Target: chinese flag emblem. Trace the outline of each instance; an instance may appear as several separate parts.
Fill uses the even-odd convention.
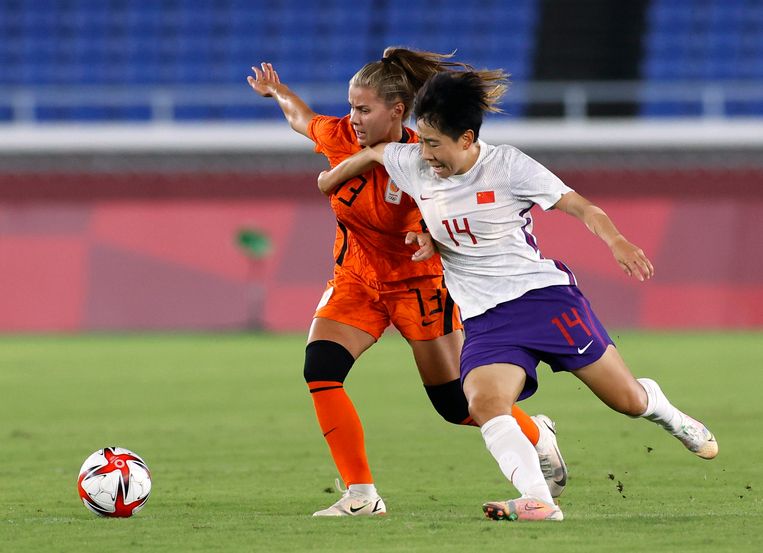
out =
[[[489,191],[481,191],[476,193],[477,204],[481,204],[494,203],[495,201],[495,194],[493,190]]]

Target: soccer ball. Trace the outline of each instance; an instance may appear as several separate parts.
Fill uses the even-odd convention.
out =
[[[151,477],[149,469],[141,457],[126,449],[112,446],[94,452],[85,460],[80,470],[78,480],[78,492],[85,506],[94,513],[106,517],[130,517],[141,509],[148,499],[151,489]]]

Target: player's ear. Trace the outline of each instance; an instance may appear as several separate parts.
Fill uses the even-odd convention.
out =
[[[393,107],[393,115],[396,117],[402,118],[405,112],[405,107],[404,103],[400,102],[397,102]]]
[[[463,149],[465,150],[471,147],[475,140],[475,138],[473,130],[469,129],[462,134],[460,139],[460,143]]]

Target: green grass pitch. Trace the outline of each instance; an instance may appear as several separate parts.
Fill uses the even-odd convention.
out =
[[[720,455],[715,461],[700,461],[655,425],[612,413],[573,377],[541,368],[540,391],[522,406],[531,413],[544,412],[557,421],[559,442],[570,469],[569,485],[561,500],[566,519],[563,523],[508,523],[485,520],[480,508],[483,501],[514,496],[475,429],[447,425],[431,410],[405,343],[395,335],[386,336],[357,363],[346,385],[364,421],[369,454],[378,487],[388,505],[388,516],[368,519],[312,519],[310,513],[335,501],[335,470],[317,425],[301,374],[304,337],[259,335],[157,335],[0,338],[0,550],[11,552],[163,551],[473,551],[492,550],[569,552],[654,551],[759,551],[763,521],[763,447],[759,432],[763,414],[763,334],[619,333],[618,346],[636,375],[654,377],[677,406],[707,422],[719,439]],[[89,453],[108,444],[128,447],[143,456],[153,472],[154,490],[144,510],[130,519],[100,519],[86,510],[77,497],[75,480],[81,463]]]

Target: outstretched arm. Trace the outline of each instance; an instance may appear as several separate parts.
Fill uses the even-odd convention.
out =
[[[321,172],[318,178],[318,187],[324,194],[328,195],[341,183],[348,180],[353,177],[364,173],[376,165],[383,163],[383,155],[384,149],[387,143],[379,143],[372,147],[367,147],[346,159],[329,171],[325,171]]]
[[[611,220],[603,210],[575,192],[568,192],[556,203],[554,207],[581,220],[590,230],[608,245],[617,262],[628,276],[634,276],[641,281],[650,278],[654,275],[653,265],[644,253],[642,249],[631,243],[620,233]]]
[[[252,89],[263,97],[273,97],[277,101],[292,129],[299,133],[308,137],[308,126],[310,122],[317,114],[297,95],[288,88],[285,84],[281,83],[278,75],[272,64],[263,62],[260,69],[252,67],[255,76],[248,76],[247,80]]]

